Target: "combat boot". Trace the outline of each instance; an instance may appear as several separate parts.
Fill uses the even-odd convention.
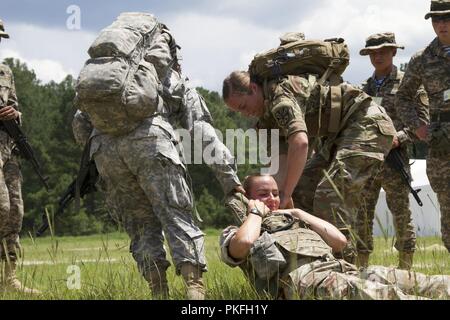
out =
[[[187,288],[187,300],[205,300],[205,291],[203,282],[202,277],[202,270],[198,266],[188,263],[183,263],[180,268],[180,272],[186,284]]]
[[[369,264],[369,259],[370,253],[363,252],[359,252],[356,258],[356,264],[360,269],[360,267],[367,268]]]
[[[169,298],[169,291],[167,279],[165,270],[161,271],[162,270],[155,270],[148,272],[144,277],[147,281],[151,290],[153,299],[161,299],[165,300]]]
[[[25,287],[17,278],[16,274],[16,270],[17,266],[16,261],[10,260],[8,261],[4,261],[0,264],[2,264],[0,279],[0,291],[11,292],[20,292],[28,294],[41,294],[40,290]]]
[[[399,251],[399,269],[409,270],[412,268],[413,262],[413,258],[414,252],[407,252]]]

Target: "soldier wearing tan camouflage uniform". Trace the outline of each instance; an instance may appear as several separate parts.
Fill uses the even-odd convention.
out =
[[[373,249],[373,239],[372,235],[373,227],[374,212],[381,187],[385,190],[387,204],[394,218],[394,224],[396,232],[395,248],[399,251],[399,268],[411,269],[416,239],[414,227],[412,220],[412,214],[409,208],[409,189],[402,179],[400,174],[385,162],[382,172],[373,184],[366,198],[365,210],[359,212],[363,215],[358,218],[358,265],[366,267],[368,264],[369,256]],[[375,69],[374,74],[363,83],[362,90],[371,96],[376,102],[384,107],[394,123],[397,133],[394,139],[395,145],[400,151],[405,163],[409,163],[409,158],[407,152],[407,145],[415,138],[415,134],[408,129],[399,118],[395,110],[394,102],[396,94],[404,74],[392,63],[398,48],[405,49],[396,43],[394,33],[386,32],[372,35],[367,38],[365,47],[359,53],[364,56],[369,55],[371,62]],[[426,107],[418,104],[422,109]],[[425,94],[422,90],[419,94]]]
[[[0,291],[4,290],[9,291],[21,291],[27,293],[39,293],[38,290],[24,287],[16,277],[17,257],[20,251],[19,234],[22,227],[22,223],[24,212],[22,195],[21,190],[21,179],[20,167],[17,154],[13,153],[14,143],[0,123],[0,162],[1,166],[0,175],[0,270]],[[0,120],[15,120],[20,121],[20,113],[18,110],[18,104],[12,72],[8,66],[0,63]],[[3,22],[0,19],[0,39],[10,37],[5,31]]]
[[[358,210],[363,206],[362,193],[373,181],[382,168],[384,158],[391,148],[395,130],[391,120],[382,107],[376,105],[368,95],[345,83],[334,86],[342,97],[339,102],[342,107],[337,123],[331,123],[330,108],[330,86],[317,85],[315,76],[288,76],[270,82],[265,86],[250,80],[248,72],[236,71],[223,81],[223,96],[228,107],[247,116],[259,117],[258,128],[279,129],[282,138],[280,152],[287,154],[286,180],[280,184],[281,196],[281,208],[285,208],[292,195],[295,206],[310,212],[319,217],[336,225],[350,240],[343,254],[346,260],[353,262],[356,254],[353,234]],[[308,138],[322,138],[322,146],[306,164],[308,150]],[[333,124],[336,129],[332,134],[329,129]]]
[[[450,0],[432,0],[430,12],[426,14],[425,19],[432,18],[432,25],[437,36],[425,49],[416,53],[411,59],[397,94],[396,104],[399,117],[408,127],[415,131],[418,138],[429,143],[429,153],[427,159],[427,173],[432,188],[437,195],[440,207],[442,239],[446,248],[450,251],[450,197],[449,193],[450,187]],[[429,103],[430,123],[429,125],[422,120],[414,107],[414,98],[417,90],[422,84],[428,95]]]
[[[275,180],[270,176],[252,176],[243,183],[250,199],[247,204],[237,196],[228,202],[231,210],[239,219],[240,227],[231,226],[223,230],[220,240],[221,257],[222,261],[232,267],[239,266],[259,294],[270,294],[273,298],[292,299],[421,299],[425,297],[445,299],[450,297],[450,275],[438,275],[428,276],[423,274],[379,266],[359,269],[354,265],[342,260],[336,259],[331,253],[340,251],[345,245],[347,239],[336,227],[299,209],[288,209],[278,210],[280,202],[279,192]]]
[[[97,128],[89,135],[91,128],[89,116],[81,112],[77,112],[73,124],[74,132],[78,142],[84,144],[89,136],[91,145],[90,152],[95,162],[104,186],[108,205],[116,219],[120,221],[131,239],[130,249],[141,273],[150,285],[153,295],[167,298],[169,293],[166,275],[166,271],[170,264],[167,259],[164,247],[164,235],[168,243],[177,274],[181,274],[187,285],[187,299],[203,299],[205,294],[202,275],[206,270],[204,235],[195,222],[194,215],[195,211],[193,196],[183,152],[180,142],[174,131],[175,125],[189,130],[192,138],[203,139],[202,151],[207,146],[215,146],[216,157],[221,157],[221,161],[210,164],[225,193],[241,188],[234,164],[234,160],[229,151],[218,138],[211,124],[212,120],[204,100],[179,71],[178,62],[175,58],[174,46],[170,46],[171,35],[163,32],[159,40],[153,46],[158,49],[151,51],[147,58],[155,67],[157,74],[164,86],[164,94],[158,98],[160,102],[157,112],[143,121],[137,128],[128,134],[117,136],[102,134]]]

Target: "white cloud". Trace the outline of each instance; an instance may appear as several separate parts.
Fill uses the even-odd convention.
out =
[[[0,61],[6,58],[13,58],[18,59],[22,62],[26,63],[28,67],[34,71],[38,79],[45,83],[52,81],[59,82],[63,80],[68,74],[73,74],[73,72],[66,71],[62,63],[48,59],[32,59],[28,60],[21,56],[19,53],[12,50],[5,50],[0,53]]]
[[[51,80],[58,82],[65,78],[66,75],[70,74],[76,77],[88,56],[86,52],[89,46],[97,36],[92,33],[81,31],[71,31],[64,29],[53,29],[35,26],[36,25],[9,23],[8,29],[11,39],[2,41],[0,45],[0,58],[12,57],[17,58],[26,63],[30,68],[34,70],[38,78],[45,83]]]
[[[160,16],[161,20],[169,26],[178,42],[182,46],[183,68],[194,84],[220,92],[223,78],[231,71],[237,69],[246,69],[254,54],[278,45],[278,37],[286,31],[303,31],[310,38],[344,37],[351,51],[351,62],[344,76],[350,82],[359,83],[373,72],[368,58],[359,56],[359,49],[363,47],[367,36],[373,33],[383,31],[392,31],[396,33],[397,42],[406,46],[406,51],[399,50],[396,63],[408,62],[414,52],[426,46],[435,36],[429,20],[424,20],[424,15],[428,10],[429,2],[421,0],[364,0],[319,0],[307,3],[270,0],[244,2],[236,0],[223,1],[212,8],[197,12],[172,9],[169,14]],[[58,80],[64,72],[77,76],[84,62],[88,57],[86,51],[100,30],[93,32],[46,28],[33,25],[8,23],[8,30],[12,36],[11,40],[0,43],[0,54],[6,48],[34,66],[39,77]],[[278,14],[289,11],[284,23]]]

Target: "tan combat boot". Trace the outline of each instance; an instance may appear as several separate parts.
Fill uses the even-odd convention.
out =
[[[205,291],[203,282],[202,277],[202,271],[199,267],[189,263],[181,264],[180,272],[186,284],[187,288],[187,300],[205,300]]]
[[[413,262],[413,258],[414,252],[407,252],[399,251],[399,269],[409,270],[412,268]]]
[[[147,281],[151,290],[153,299],[163,299],[165,300],[169,298],[169,291],[167,279],[166,275],[166,271],[157,270],[153,270],[153,271],[148,272],[148,274],[144,275],[144,277]]]
[[[16,270],[17,266],[16,261],[10,260],[8,261],[3,261],[1,264],[0,288],[1,291],[10,292],[21,292],[29,294],[41,294],[40,290],[25,287],[16,277]]]
[[[367,268],[369,264],[369,259],[370,253],[360,252],[359,252],[356,258],[356,263],[357,267],[360,267]]]

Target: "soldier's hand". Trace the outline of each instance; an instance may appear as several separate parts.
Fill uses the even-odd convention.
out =
[[[292,197],[290,195],[289,197],[285,196],[283,192],[280,192],[280,204],[279,208],[282,209],[294,208],[293,203]]]
[[[17,110],[10,106],[7,106],[0,109],[0,120],[11,120],[16,119],[19,117],[19,113]]]
[[[427,140],[428,130],[428,125],[422,125],[422,126],[418,128],[415,132],[416,135],[420,140],[425,141]]]
[[[270,210],[262,201],[258,200],[249,200],[248,206],[248,210],[249,212],[256,209],[260,216],[263,218],[270,213]]]
[[[392,142],[392,149],[398,148],[400,146],[400,142],[397,136],[394,136],[394,138]]]

